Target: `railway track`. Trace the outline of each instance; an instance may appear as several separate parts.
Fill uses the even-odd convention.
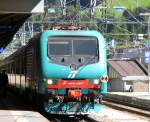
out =
[[[109,121],[111,117],[107,117],[105,118],[104,116],[100,115],[98,115],[99,120],[98,119],[93,117],[94,116],[88,117],[90,116],[73,116],[57,115],[51,115],[46,119],[49,119],[50,122],[100,122],[100,121],[103,122],[108,119]],[[120,104],[118,100],[117,103],[110,101],[105,101],[107,100],[103,101],[102,100],[102,104],[107,107],[117,110],[121,111],[125,111],[130,114],[131,112],[131,115],[142,117],[147,118],[150,122],[150,113],[149,111],[137,108],[126,105],[123,105],[121,101]]]
[[[110,98],[112,97],[108,97],[106,96],[102,99],[105,101],[109,101],[110,102],[119,104],[128,106],[141,109],[143,110],[150,111],[150,107],[145,105],[146,104],[142,104],[138,102],[135,102],[135,100],[131,101],[133,100],[129,100],[132,102],[130,102],[123,100],[118,99],[114,97]]]
[[[121,100],[121,102],[117,101],[118,102],[107,100],[106,102],[106,100],[102,102],[102,104],[111,108],[123,111],[126,111],[131,113],[140,115],[141,116],[150,117],[150,113],[148,110],[140,109],[142,108],[138,108],[132,107],[135,105],[131,106],[124,104],[126,103],[123,104]]]

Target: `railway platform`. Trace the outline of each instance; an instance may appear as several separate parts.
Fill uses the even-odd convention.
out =
[[[24,100],[21,98],[9,92],[6,98],[4,98],[0,97],[0,122],[48,122],[50,121],[38,112],[34,110],[31,106],[26,103],[26,100]]]
[[[106,100],[116,102],[121,104],[125,104],[131,106],[136,107],[147,110],[150,110],[150,94],[147,92],[131,92],[133,93],[129,92],[109,92],[108,94],[104,96],[104,100]]]

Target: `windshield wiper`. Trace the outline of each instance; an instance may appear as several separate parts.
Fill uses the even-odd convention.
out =
[[[74,79],[76,77],[78,73],[80,73],[92,60],[93,62],[93,58],[94,59],[98,56],[96,55],[94,56],[90,58],[88,58],[90,59],[86,61],[88,62],[86,62],[82,65],[83,67],[78,70],[75,74]]]

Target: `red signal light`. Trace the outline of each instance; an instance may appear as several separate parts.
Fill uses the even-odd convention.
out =
[[[102,75],[101,80],[102,81],[105,79]]]
[[[101,80],[104,80],[104,77],[102,76]]]
[[[101,82],[108,82],[109,79],[108,76],[102,76],[101,78]]]
[[[110,81],[109,80],[108,76],[106,76],[105,79],[106,82]]]

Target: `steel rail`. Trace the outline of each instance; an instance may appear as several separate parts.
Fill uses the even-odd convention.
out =
[[[120,101],[116,102],[108,100],[106,101],[107,100],[103,101],[102,100],[102,104],[111,108],[120,110],[123,111],[121,110],[129,112],[143,116],[148,117],[150,117],[150,112],[147,110],[142,109],[133,107],[133,106],[126,105]]]

